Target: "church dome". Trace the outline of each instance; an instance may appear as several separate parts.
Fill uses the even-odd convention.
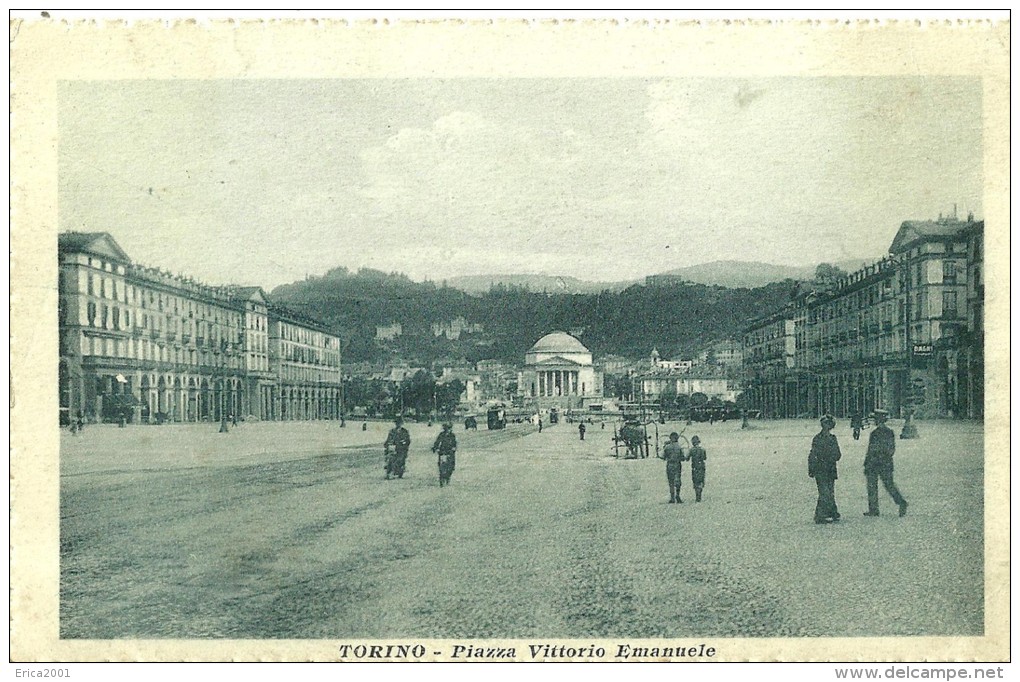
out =
[[[590,351],[576,338],[564,332],[556,331],[541,337],[531,348],[528,353],[589,353]]]

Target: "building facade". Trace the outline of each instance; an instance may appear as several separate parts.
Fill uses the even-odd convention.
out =
[[[271,393],[271,411],[268,418],[282,420],[339,419],[342,408],[342,376],[339,338],[318,322],[289,310],[271,305],[270,312],[268,342],[270,367],[276,380],[276,387]]]
[[[901,418],[908,412],[922,418],[981,415],[983,411],[983,320],[979,320],[983,304],[983,289],[976,281],[981,275],[980,237],[984,224],[970,219],[966,220],[904,221],[891,244],[889,256],[833,282],[823,290],[801,293],[781,310],[753,322],[744,333],[743,363],[747,405],[771,417],[795,417],[830,413],[840,416],[882,408]]]
[[[272,363],[270,349],[271,314],[265,294],[258,287],[212,287],[133,262],[108,233],[60,233],[58,242],[59,274],[59,411],[62,424],[80,416],[89,421],[164,422],[214,421],[229,416],[269,419],[274,417],[273,403],[284,384]],[[334,335],[339,367],[339,342]],[[341,385],[337,370],[336,388]]]

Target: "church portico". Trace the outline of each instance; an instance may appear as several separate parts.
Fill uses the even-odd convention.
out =
[[[543,337],[526,353],[524,370],[519,374],[518,386],[521,397],[545,405],[580,405],[586,397],[601,397],[601,382],[593,366],[591,353],[575,338],[563,332],[554,332]]]

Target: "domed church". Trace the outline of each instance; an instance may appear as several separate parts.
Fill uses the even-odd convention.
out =
[[[555,331],[540,338],[525,354],[524,368],[518,375],[519,395],[542,406],[580,407],[587,399],[602,398],[602,377],[593,367],[592,354],[578,339],[564,332]]]

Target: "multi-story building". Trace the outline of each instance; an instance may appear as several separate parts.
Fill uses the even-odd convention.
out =
[[[801,356],[807,360],[796,375],[799,384],[808,386],[808,399],[796,405],[796,413],[831,413],[842,417],[857,412],[868,413],[878,407],[899,411],[906,385],[906,334],[903,322],[907,295],[902,270],[894,258],[886,258],[838,280],[830,289],[813,296],[806,304],[808,352]]]
[[[708,399],[718,399],[722,401],[735,401],[740,391],[728,378],[721,374],[691,370],[678,371],[669,369],[655,369],[637,376],[636,379],[639,384],[637,392],[642,402],[658,400],[664,392],[671,391],[677,395],[691,396],[697,393],[703,394]]]
[[[339,419],[342,407],[342,375],[340,361],[340,340],[328,328],[314,320],[290,310],[276,306],[269,306],[269,362],[277,381],[277,389],[273,395],[271,418],[283,420]]]
[[[744,399],[748,406],[761,411],[764,416],[781,417],[792,416],[791,399],[787,385],[788,378],[792,375],[796,350],[795,328],[793,306],[787,305],[779,311],[759,319],[746,329],[743,338],[742,358],[744,369]]]
[[[982,307],[983,289],[976,283],[980,276],[980,239],[984,223],[966,220],[904,221],[891,244],[889,256],[836,281],[824,290],[800,294],[780,311],[753,322],[745,332],[744,363],[748,405],[770,416],[788,417],[829,412],[841,416],[883,408],[900,417],[908,410],[920,417],[980,415],[975,405],[984,378],[979,376],[983,321],[967,311]],[[778,336],[783,336],[784,360],[780,362]]]
[[[968,230],[967,287],[967,325],[966,336],[961,340],[964,351],[960,387],[960,392],[964,402],[961,406],[961,414],[971,418],[981,418],[984,414],[984,337],[983,329],[984,319],[984,222],[974,223]]]
[[[271,365],[269,347],[270,314],[266,296],[258,287],[212,287],[153,268],[135,264],[108,233],[68,233],[59,235],[59,372],[60,418],[64,422],[79,415],[91,421],[189,421],[218,420],[226,416],[273,418],[274,395],[280,390],[279,377]]]

